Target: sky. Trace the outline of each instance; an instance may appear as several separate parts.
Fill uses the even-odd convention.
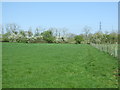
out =
[[[36,27],[46,28],[47,29],[53,27],[60,29],[58,28],[66,28],[68,29],[67,33],[68,32],[76,34],[80,34],[83,33],[83,29],[86,25],[87,26],[91,27],[91,32],[93,32],[93,33],[99,30],[99,24],[101,20],[102,29],[103,33],[105,31],[117,30],[118,26],[118,3],[116,2],[3,2],[2,5],[2,24],[4,25],[12,23],[15,23],[19,25],[21,29],[28,30],[31,26],[33,30],[34,31]]]

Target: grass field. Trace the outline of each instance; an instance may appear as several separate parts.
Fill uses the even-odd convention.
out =
[[[114,75],[116,71],[118,65],[117,64],[117,59],[116,59],[108,54],[100,51],[93,47],[89,45],[81,44],[82,45],[70,44],[32,44],[12,43],[3,43],[3,62],[2,60],[3,67],[2,71],[3,79],[3,83],[2,81],[3,88],[117,88],[117,79],[115,75]]]

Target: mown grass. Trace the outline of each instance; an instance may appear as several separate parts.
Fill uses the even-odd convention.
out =
[[[2,71],[3,75],[3,83],[2,81],[3,88],[117,88],[118,86],[117,80],[114,74],[117,68],[117,59],[116,59],[109,55],[103,52],[101,52],[95,48],[89,45],[81,44],[82,45],[70,44],[32,44],[12,43],[3,43],[3,67]]]
[[[2,43],[0,41],[0,89],[2,89]]]

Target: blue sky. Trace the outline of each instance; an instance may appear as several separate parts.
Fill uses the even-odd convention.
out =
[[[102,23],[102,30],[103,32],[107,30],[107,31],[111,31],[112,29],[117,30],[118,26],[118,3],[116,2],[15,2],[4,2],[2,5],[2,14],[3,18],[2,19],[3,25],[11,23],[15,23],[21,26],[22,29],[27,30],[28,30],[30,26],[31,26],[33,30],[37,27],[39,26],[46,29],[52,27],[60,28],[64,28],[64,27],[68,29],[68,32],[79,34],[83,32],[83,29],[85,25],[92,27],[91,32],[95,32],[99,30],[99,24],[100,20]]]

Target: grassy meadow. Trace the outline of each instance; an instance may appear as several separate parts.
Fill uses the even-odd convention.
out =
[[[95,48],[89,45],[83,44],[35,44],[15,43],[3,43],[3,47],[2,58],[3,58],[2,63],[3,67],[2,68],[2,87],[5,88],[117,88],[118,86],[117,80],[116,76],[115,76],[118,64],[117,63],[117,59],[104,52],[102,52]]]

